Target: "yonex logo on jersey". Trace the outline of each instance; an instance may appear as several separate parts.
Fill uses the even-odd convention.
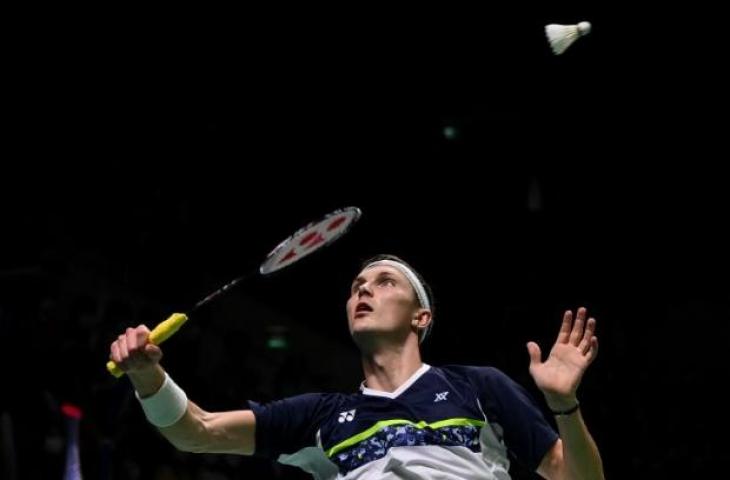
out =
[[[447,400],[447,396],[449,393],[449,391],[444,391],[446,392],[437,393],[435,398],[434,403]]]
[[[338,420],[339,423],[344,423],[345,421],[350,422],[353,420],[355,415],[356,409],[351,410],[340,413]]]

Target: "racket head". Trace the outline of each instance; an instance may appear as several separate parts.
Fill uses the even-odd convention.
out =
[[[358,207],[350,206],[332,212],[300,229],[276,246],[268,255],[259,268],[259,272],[263,275],[272,273],[288,266],[332,243],[344,234],[360,219],[362,212]]]

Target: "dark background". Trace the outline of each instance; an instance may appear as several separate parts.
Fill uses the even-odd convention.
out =
[[[726,404],[716,387],[729,377],[724,353],[730,309],[728,294],[728,250],[727,123],[726,58],[718,14],[697,4],[681,9],[638,7],[629,2],[554,2],[550,5],[401,7],[364,5],[343,8],[272,6],[233,11],[33,11],[13,16],[5,73],[6,147],[0,180],[0,356],[3,366],[3,478],[61,478],[66,434],[58,406],[67,400],[82,406],[81,461],[86,478],[307,478],[263,460],[177,453],[146,424],[127,381],[110,379],[103,368],[111,340],[128,325],[156,323],[258,264],[275,245],[302,225],[334,209],[357,204],[364,217],[342,241],[275,276],[245,285],[200,313],[165,348],[165,365],[192,398],[208,410],[240,408],[246,399],[266,400],[309,391],[353,391],[361,381],[357,353],[349,339],[344,312],[347,289],[361,261],[378,252],[396,253],[412,263],[434,287],[438,310],[435,327],[424,349],[425,362],[496,365],[540,397],[529,376],[525,342],[536,339],[547,353],[565,309],[585,305],[598,319],[601,351],[580,388],[583,412],[611,478],[700,476],[719,455],[722,442],[710,438]],[[591,20],[594,30],[560,57],[551,54],[542,29],[546,23],[574,23]],[[288,338],[287,350],[266,348],[274,334]],[[515,462],[514,478],[530,478]]]

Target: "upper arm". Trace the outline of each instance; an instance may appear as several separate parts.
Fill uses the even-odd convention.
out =
[[[550,449],[544,455],[537,469],[538,474],[549,480],[559,480],[564,478],[564,462],[562,441],[559,437]]]

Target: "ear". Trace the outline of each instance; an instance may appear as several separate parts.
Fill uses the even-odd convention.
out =
[[[432,313],[430,310],[421,308],[417,310],[412,320],[412,326],[419,331],[426,329],[431,322],[432,318]]]

